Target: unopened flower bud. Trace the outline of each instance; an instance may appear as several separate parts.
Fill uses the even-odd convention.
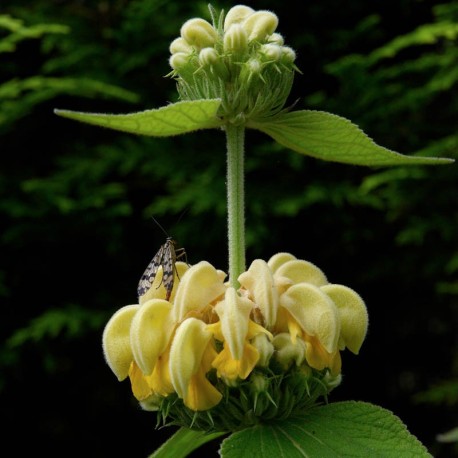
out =
[[[231,25],[240,23],[249,16],[254,13],[253,9],[247,6],[241,5],[237,5],[230,9],[227,14],[225,18],[224,25],[224,30],[227,31]]]
[[[227,31],[224,36],[224,51],[231,53],[236,53],[240,54],[244,52],[247,48],[248,42],[248,36],[244,27],[239,24],[233,24]]]
[[[296,54],[294,50],[293,49],[289,47],[283,46],[282,48],[281,46],[282,56],[282,60],[286,63],[292,63],[294,62],[296,58]]]
[[[278,18],[275,14],[268,11],[262,11],[262,10],[254,13],[247,17],[243,24],[249,36],[249,41],[257,40],[260,41],[264,41],[270,35],[274,32],[278,25]]]
[[[267,378],[263,375],[255,373],[250,377],[251,387],[251,388],[254,393],[261,393],[267,391],[267,390],[269,386],[269,382]]]
[[[163,397],[157,394],[154,394],[149,397],[143,400],[139,401],[139,403],[142,409],[146,411],[158,411],[161,405],[161,403],[163,399]]]
[[[292,342],[291,337],[289,333],[281,333],[274,336],[273,344],[276,350],[276,358],[280,364],[286,368],[290,366],[294,363],[299,367],[305,359],[305,354],[306,346],[305,342],[301,339],[296,339],[295,343]]]
[[[180,52],[186,53],[190,53],[192,52],[192,48],[188,42],[184,39],[180,37],[172,41],[172,42],[169,47],[170,54],[174,54]]]
[[[262,65],[260,61],[254,58],[252,59],[250,59],[247,63],[247,67],[250,74],[260,74],[262,69]]]
[[[253,338],[251,344],[258,350],[259,354],[259,359],[256,366],[266,367],[268,366],[271,358],[274,352],[274,347],[266,334],[259,334]]]
[[[218,35],[216,31],[210,23],[203,19],[199,18],[194,18],[189,20],[184,23],[181,29],[181,36],[191,45],[193,45],[200,49],[207,47],[213,46],[218,39]]]
[[[215,49],[211,47],[206,47],[201,50],[199,54],[199,61],[202,66],[210,66],[215,65],[220,58],[220,57]]]
[[[261,52],[268,60],[273,61],[277,61],[281,58],[282,54],[282,47],[278,45],[274,44],[265,44],[261,46],[260,50]]]
[[[274,44],[281,46],[284,44],[284,39],[282,35],[278,33],[274,33],[268,37],[268,42]]]
[[[336,375],[331,374],[330,372],[326,372],[326,373],[322,381],[326,386],[328,388],[328,392],[335,388],[340,384],[342,380],[342,376],[340,373]]]
[[[189,60],[189,54],[181,52],[179,52],[170,56],[169,60],[169,64],[173,70],[175,70],[179,71],[185,67],[188,64]]]

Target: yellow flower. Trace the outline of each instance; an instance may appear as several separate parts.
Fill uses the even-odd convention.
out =
[[[340,352],[346,348],[357,354],[366,335],[368,319],[364,303],[357,293],[345,286],[329,283],[321,270],[310,262],[299,260],[289,253],[279,253],[266,262],[257,258],[238,279],[241,286],[238,291],[225,282],[226,274],[204,261],[190,267],[177,261],[178,274],[169,302],[164,299],[166,292],[161,283],[161,268],[151,288],[141,299],[141,303],[123,307],[109,320],[103,334],[103,347],[106,361],[120,381],[130,377],[133,393],[145,410],[159,410],[163,418],[170,416],[179,424],[192,425],[194,415],[182,413],[185,407],[192,412],[212,411],[211,422],[220,415],[225,424],[238,424],[251,398],[251,409],[269,412],[270,419],[272,407],[281,415],[291,410],[291,402],[298,402],[298,409],[324,395],[340,383],[341,360]],[[308,387],[301,391],[308,399],[291,400],[298,379]],[[228,421],[225,406],[228,401],[235,412]]]
[[[188,316],[212,317],[211,303],[219,299],[225,292],[224,280],[225,274],[215,269],[208,263],[202,262],[190,268],[182,262],[175,263],[182,280],[175,282],[171,297],[172,303],[158,297],[165,297],[165,290],[161,284],[162,271],[161,267],[151,288],[141,299],[141,303],[124,307],[114,314],[106,325],[102,339],[105,357],[110,367],[120,380],[130,377],[133,392],[138,401],[148,401],[149,397],[165,396],[175,392],[185,399],[185,404],[194,410],[203,410],[212,406],[203,396],[199,397],[183,390],[183,384],[176,371],[185,373],[184,360],[176,350],[178,341],[183,342],[183,329],[198,329],[185,326]],[[210,369],[212,359],[207,354],[201,353],[199,358],[195,358],[194,365],[188,378],[189,384],[195,384],[199,377],[190,377],[198,373],[201,365],[205,370],[200,374],[200,378]],[[197,352],[201,351],[202,339],[191,338],[188,330],[186,351]],[[213,402],[220,402],[213,393]]]
[[[293,346],[297,344],[299,349],[305,343],[305,358],[309,366],[317,370],[330,369],[334,375],[340,374],[341,366],[340,351],[347,347],[354,353],[358,353],[367,332],[368,318],[366,308],[361,298],[351,289],[341,285],[329,284],[323,272],[312,263],[297,259],[289,253],[278,253],[267,262],[260,260],[255,260],[247,271],[239,277],[240,283],[261,311],[264,325],[275,334],[288,332]],[[284,354],[294,354],[291,360],[297,358],[295,352],[285,352],[283,345],[282,363],[285,363]]]
[[[246,379],[251,372],[258,361],[260,356],[258,350],[249,341],[259,334],[264,333],[272,335],[261,326],[257,324],[249,318],[254,306],[253,302],[243,297],[239,296],[235,289],[230,287],[226,292],[224,301],[219,302],[216,306],[215,309],[221,321],[207,327],[218,340],[224,342],[223,349],[214,360],[212,365],[217,369],[218,376],[223,377],[229,381],[233,381],[238,378],[242,379]]]

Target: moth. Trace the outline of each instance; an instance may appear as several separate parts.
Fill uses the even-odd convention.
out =
[[[141,277],[137,289],[137,293],[138,297],[143,296],[152,286],[158,270],[161,265],[162,267],[162,279],[158,287],[162,284],[164,285],[166,291],[166,295],[165,299],[169,301],[174,284],[175,272],[178,278],[178,273],[175,265],[176,261],[182,258],[186,259],[186,253],[184,248],[177,248],[177,243],[173,238],[168,236],[164,244],[159,249],[148,265],[145,271]]]

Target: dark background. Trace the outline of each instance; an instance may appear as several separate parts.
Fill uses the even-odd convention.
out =
[[[128,381],[119,383],[104,362],[100,342],[104,324],[117,309],[134,301],[138,279],[165,236],[150,217],[154,216],[187,250],[189,263],[205,259],[222,269],[227,269],[225,230],[225,138],[219,131],[204,131],[174,138],[157,139],[133,136],[73,122],[53,115],[53,108],[98,112],[124,113],[159,107],[177,100],[174,82],[168,77],[168,48],[184,21],[194,16],[209,18],[206,2],[164,1],[0,0],[0,13],[11,17],[0,22],[0,297],[2,305],[0,364],[0,395],[4,449],[13,448],[15,457],[35,453],[46,456],[148,456],[174,429],[155,430],[155,414],[141,411],[133,398]],[[457,295],[458,291],[458,193],[456,165],[401,167],[379,169],[321,162],[284,149],[259,132],[247,132],[246,185],[247,259],[267,258],[279,251],[288,251],[321,267],[331,282],[349,285],[365,298],[371,320],[368,336],[359,356],[343,353],[343,384],[330,396],[330,401],[354,399],[371,402],[393,411],[436,457],[458,456],[451,444],[438,443],[435,436],[458,425]],[[458,148],[458,54],[457,45],[458,1],[436,2],[423,0],[278,2],[265,0],[244,2],[256,9],[270,9],[280,17],[279,31],[297,52],[298,73],[290,100],[297,108],[325,110],[351,119],[379,144],[404,154],[433,155],[456,158]],[[234,5],[225,1],[213,5],[226,10]],[[205,448],[214,455],[218,444]]]

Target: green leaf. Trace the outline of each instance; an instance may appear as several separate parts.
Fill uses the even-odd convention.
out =
[[[184,458],[190,454],[194,450],[206,443],[219,437],[226,433],[222,432],[208,433],[201,431],[193,430],[186,428],[180,428],[159,448],[148,457],[151,458],[166,458],[170,457],[177,458]]]
[[[357,165],[380,166],[420,164],[441,164],[453,162],[453,160],[445,158],[413,157],[400,154],[378,145],[371,139],[357,126],[345,118],[329,113],[320,111],[302,110],[300,111],[284,112],[272,118],[260,121],[251,121],[247,126],[261,131],[270,136],[280,144],[300,153],[312,156],[319,159]]]
[[[412,435],[408,432],[404,424],[388,410],[368,403],[351,401],[335,403],[315,408],[310,410],[300,418],[285,420],[276,424],[255,426],[235,433],[223,441],[220,454],[224,458],[240,458],[249,456],[250,458],[283,457],[293,458],[306,457],[310,458],[355,457],[376,457],[411,458],[431,457],[424,446]]]
[[[209,100],[199,100],[178,102],[158,109],[154,109],[130,114],[109,114],[87,113],[64,110],[54,110],[57,115],[83,122],[135,134],[161,137],[177,135],[201,129],[220,127],[221,123],[216,115],[221,102],[218,98]]]

